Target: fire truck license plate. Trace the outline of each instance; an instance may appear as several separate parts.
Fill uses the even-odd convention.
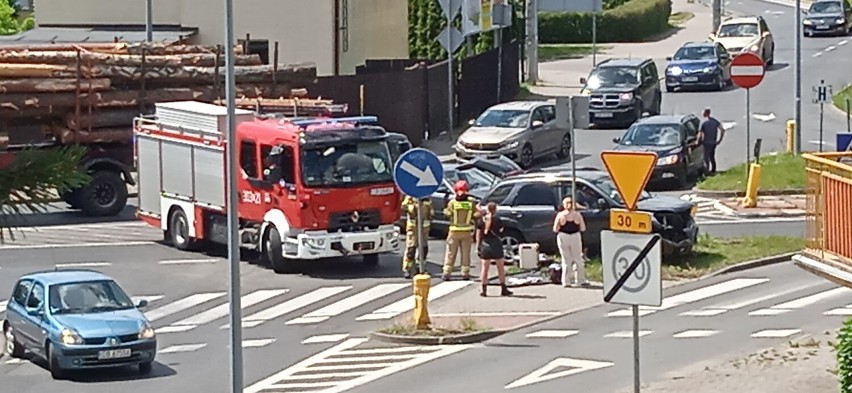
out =
[[[356,251],[373,250],[375,246],[374,242],[359,242],[354,244],[354,248]]]

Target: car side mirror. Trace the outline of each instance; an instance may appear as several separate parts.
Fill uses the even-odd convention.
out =
[[[536,120],[537,121],[533,121],[531,125],[533,129],[541,127],[544,123],[542,121]]]
[[[585,85],[586,85],[587,81],[588,80],[584,77],[580,77],[579,80],[580,84]]]
[[[475,119],[471,119],[468,121],[468,125],[472,126],[475,125]]]
[[[143,308],[148,306],[148,301],[143,299],[138,302],[136,306],[138,308]]]
[[[768,31],[767,32],[763,32],[762,35],[762,37],[767,37],[771,34]]]
[[[671,61],[672,60],[672,56],[667,56],[665,59],[668,61]]]
[[[619,137],[615,137],[612,139],[613,143],[617,143],[616,144],[620,143],[621,138]]]

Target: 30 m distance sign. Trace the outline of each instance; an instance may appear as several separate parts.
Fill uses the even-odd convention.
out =
[[[612,209],[610,212],[610,230],[622,232],[643,233],[652,233],[652,221],[650,213],[644,212],[631,211],[620,209]]]

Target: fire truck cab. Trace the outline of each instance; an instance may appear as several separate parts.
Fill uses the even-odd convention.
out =
[[[400,244],[399,232],[394,224],[400,215],[400,196],[392,177],[393,166],[384,129],[377,126],[364,126],[363,122],[375,121],[375,117],[307,119],[257,119],[251,111],[237,110],[236,146],[239,156],[237,185],[241,247],[258,251],[262,261],[278,272],[294,271],[294,262],[357,255],[368,265],[377,265],[379,254],[398,251]],[[139,193],[138,216],[150,224],[161,228],[167,241],[178,249],[187,250],[197,248],[207,242],[227,244],[228,236],[226,215],[226,107],[201,102],[188,101],[157,104],[154,118],[137,118],[135,124]]]

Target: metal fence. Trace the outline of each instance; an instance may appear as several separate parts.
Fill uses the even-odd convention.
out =
[[[852,152],[831,152],[826,153],[803,154],[806,164],[806,218],[805,233],[806,245],[805,254],[846,271],[852,272],[852,164]]]

